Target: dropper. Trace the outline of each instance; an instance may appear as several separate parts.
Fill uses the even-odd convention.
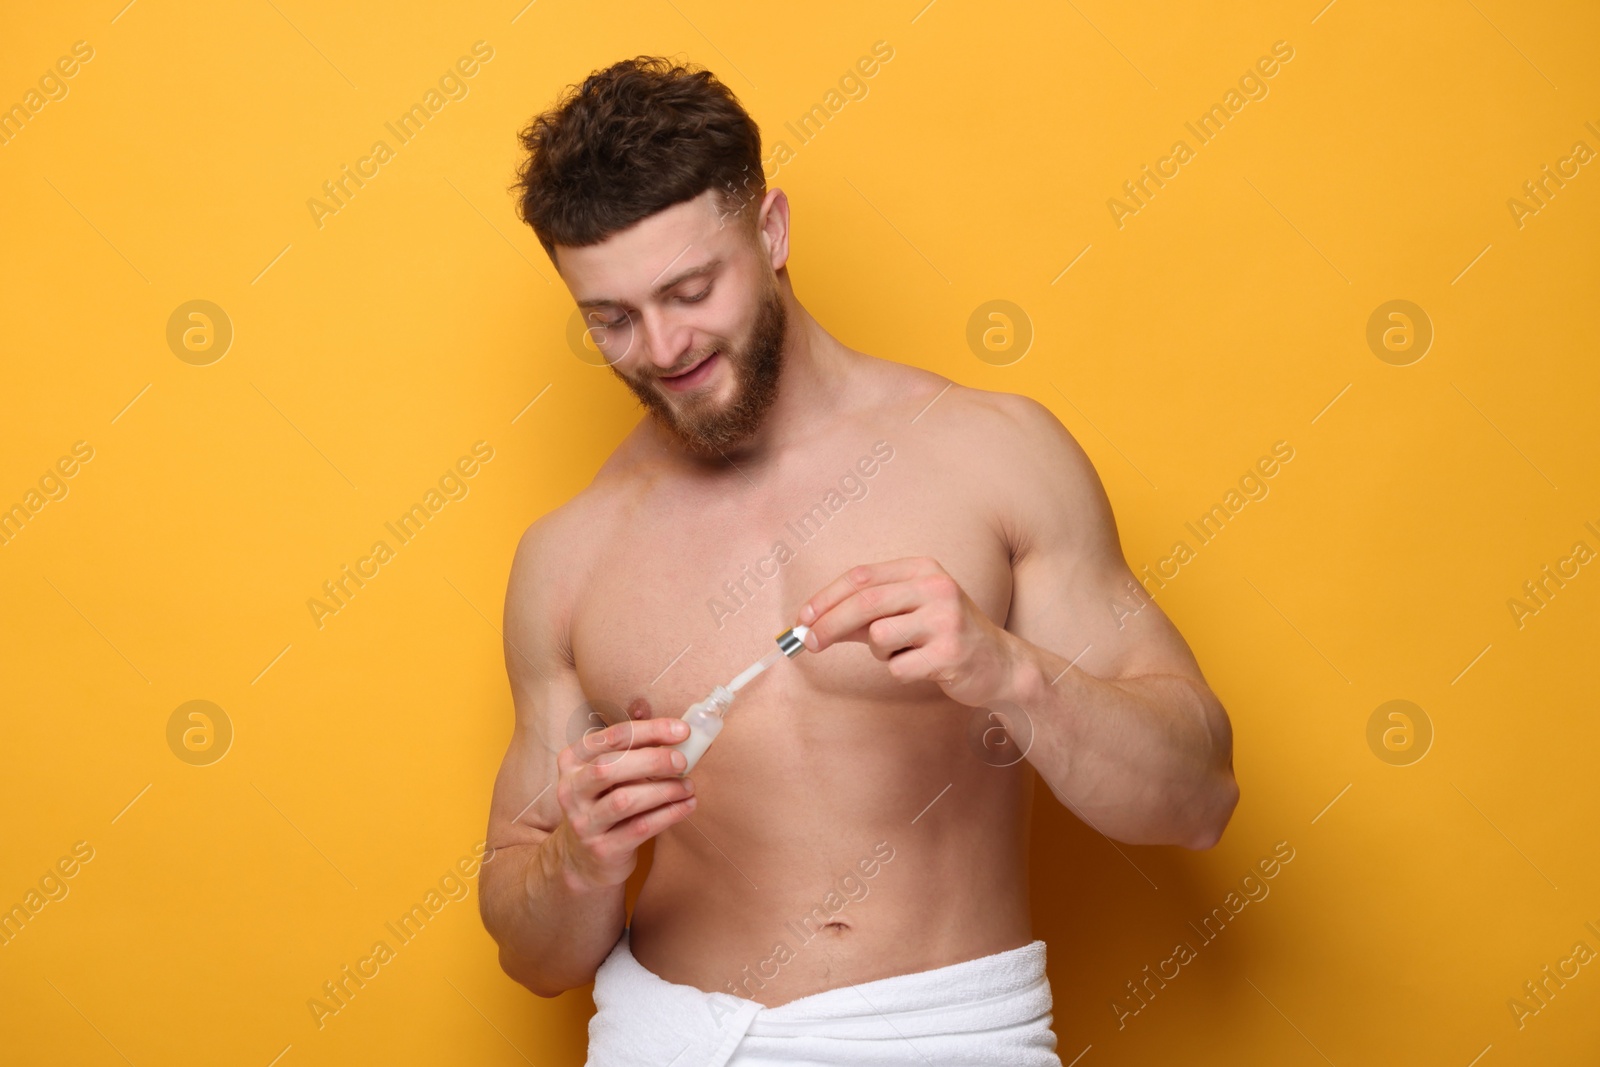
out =
[[[690,737],[672,747],[683,753],[687,763],[679,777],[691,770],[722,728],[725,713],[733,701],[735,693],[782,657],[792,658],[805,649],[804,638],[810,631],[806,625],[798,625],[779,634],[776,639],[779,646],[741,672],[726,686],[716,685],[708,696],[690,707],[683,715],[683,719],[690,729]]]
[[[809,626],[799,625],[783,632],[777,637],[778,647],[761,658],[736,676],[726,687],[731,692],[736,692],[784,656],[791,658],[805,649],[804,638],[809,632]]]

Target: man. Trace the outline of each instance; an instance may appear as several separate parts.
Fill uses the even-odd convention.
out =
[[[1089,459],[1046,407],[1026,397],[959,387],[938,375],[850,350],[798,303],[789,272],[790,202],[762,180],[759,132],[729,91],[708,73],[641,56],[595,74],[522,133],[521,208],[578,304],[600,353],[648,411],[580,494],[527,529],[512,564],[505,613],[506,656],[516,715],[511,742],[494,787],[480,905],[506,973],[542,997],[595,982],[590,1064],[1057,1063],[1043,942],[1032,939],[1026,873],[1033,777],[1094,828],[1121,842],[1210,848],[1236,805],[1229,721],[1183,640],[1126,567],[1108,501]],[[774,634],[807,623],[807,651],[777,664],[739,693],[719,737],[688,776],[679,777],[683,711],[773,647]],[[654,839],[653,861],[629,921],[624,890],[642,844]]]

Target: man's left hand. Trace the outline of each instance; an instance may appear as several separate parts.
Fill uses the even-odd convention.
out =
[[[1021,654],[1018,638],[992,622],[936,560],[926,557],[910,557],[851,568],[808,600],[799,610],[799,621],[811,630],[804,643],[816,653],[839,641],[864,641],[877,659],[886,661],[891,674],[902,683],[932,680],[956,703],[982,707],[1012,691],[1013,671]]]

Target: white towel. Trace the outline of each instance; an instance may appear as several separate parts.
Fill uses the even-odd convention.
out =
[[[835,988],[771,1008],[746,998],[666,981],[640,964],[631,953],[626,929],[597,972],[592,995],[598,1011],[590,1020],[587,1067],[813,1067],[848,1064],[854,1067],[927,1067],[931,1064],[1009,1067],[1060,1067],[1052,1024],[1052,996],[1045,969],[1046,944],[1040,939],[1018,948],[938,968]]]

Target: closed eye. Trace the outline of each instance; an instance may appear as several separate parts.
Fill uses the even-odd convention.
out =
[[[625,324],[630,317],[625,314],[621,317],[610,320],[596,318],[595,313],[591,312],[589,317],[592,325],[604,328],[617,328]],[[676,298],[683,303],[697,303],[705,299],[709,294],[712,287],[708,286],[700,292],[692,295],[681,295]]]
[[[625,313],[621,317],[609,320],[597,318],[597,312],[590,312],[588,318],[591,325],[609,329],[615,329],[627,323],[631,317]],[[695,295],[680,295],[676,298],[683,303],[697,303],[705,299],[710,294],[712,286],[708,286]]]

